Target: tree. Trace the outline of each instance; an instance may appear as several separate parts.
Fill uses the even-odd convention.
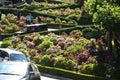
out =
[[[114,51],[115,55],[113,56],[116,56],[116,53],[118,57],[118,54],[117,53],[119,53],[118,50],[120,47],[120,35],[118,35],[120,32],[120,6],[119,8],[118,4],[112,3],[113,0],[108,0],[110,1],[106,0],[98,0],[100,1],[94,0],[87,0],[85,3],[85,8],[88,13],[93,16],[93,22],[96,24],[102,25],[105,30],[107,30],[108,34],[108,49],[109,53],[110,53],[114,52],[112,50],[114,46],[116,48],[114,48],[115,50]],[[114,41],[114,45],[112,45],[112,41]]]
[[[97,12],[94,13],[93,18],[94,22],[95,22],[101,25],[108,31],[109,35],[109,40],[108,38],[109,44],[109,51],[112,52],[112,41],[111,43],[112,39],[113,38],[114,40],[115,36],[115,33],[120,31],[120,26],[119,28],[120,24],[120,7],[111,5],[112,4],[104,3],[106,4],[101,7],[98,6],[97,9],[98,9]],[[112,36],[114,35],[114,38]],[[118,40],[120,39],[116,39]],[[120,41],[116,41],[118,42]]]

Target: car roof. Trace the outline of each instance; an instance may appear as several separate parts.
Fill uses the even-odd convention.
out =
[[[11,53],[18,54],[23,54],[23,53],[12,49],[6,48],[0,48],[0,50],[7,52],[9,54],[13,54]]]
[[[17,61],[18,62],[10,61],[3,61],[1,62],[0,63],[1,64],[11,64],[15,65],[13,64],[18,65],[26,66],[32,63],[29,62],[25,62]]]

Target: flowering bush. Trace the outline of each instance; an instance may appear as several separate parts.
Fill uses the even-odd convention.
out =
[[[35,36],[37,37],[34,37],[33,41],[35,45],[38,45],[42,43],[43,40],[44,39],[39,36]]]
[[[17,18],[14,14],[10,14],[10,13],[6,15],[6,19],[11,23],[15,23],[17,19]]]
[[[51,37],[50,39],[51,43],[52,41],[54,45],[57,45],[58,43],[57,38],[55,37]]]
[[[9,26],[5,28],[5,31],[8,33],[13,33],[19,30],[19,28],[16,24],[13,24],[9,25]]]
[[[56,57],[54,64],[54,67],[66,69],[73,70],[74,68],[75,62],[71,60],[67,59],[63,57]]]
[[[70,36],[74,38],[79,39],[81,36],[82,38],[82,32],[79,30],[72,30],[74,31],[70,32]]]
[[[99,75],[100,76],[106,76],[104,74],[106,69],[102,64],[98,64],[97,62],[97,64],[89,63],[85,63],[81,65],[80,68],[80,72],[87,74]]]
[[[81,65],[80,70],[80,72],[87,74],[93,74],[93,71],[95,64],[90,63],[88,64]]]
[[[47,66],[51,66],[52,67],[54,63],[55,59],[54,60],[54,56],[50,55],[44,55],[41,59],[40,63],[43,65]]]
[[[82,52],[78,55],[78,63],[81,64],[82,62],[86,62],[89,57],[90,56],[86,53]]]
[[[48,14],[55,16],[60,16],[68,18],[66,19],[71,19],[76,20],[76,21],[80,19],[81,13],[81,9],[79,8],[72,9],[68,7],[66,8],[54,9],[55,10],[51,9],[45,10],[41,10],[41,13]],[[63,20],[63,22],[62,20],[63,24],[67,22]],[[69,23],[71,23],[70,21]]]
[[[33,39],[33,37],[31,36],[26,36],[23,38],[23,42],[25,42],[30,41],[30,43]]]
[[[89,74],[102,75],[102,77],[105,72],[106,68],[105,66],[104,68],[103,64],[100,64],[98,60],[98,57],[96,56],[91,55],[87,49],[88,44],[92,43],[91,42],[91,41],[85,38],[79,36],[82,36],[82,34],[81,32],[77,30],[78,31],[72,31],[70,35],[65,34],[65,33],[61,35],[60,36],[53,33],[49,33],[48,35],[41,35],[36,33],[30,34],[32,35],[27,35],[20,39],[20,38],[15,37],[9,40],[14,44],[7,45],[6,47],[13,48],[14,48],[23,52],[33,60],[35,60],[33,61],[42,65],[55,67],[60,68],[61,68],[69,70],[74,70],[75,64],[75,63],[79,66],[81,66],[77,68],[80,69],[80,72]],[[110,63],[107,61],[109,57],[106,56],[104,63]],[[101,71],[97,71],[101,69]],[[3,42],[4,44],[4,41]]]
[[[57,45],[58,46],[53,46],[52,48],[48,48],[46,51],[47,54],[54,54],[60,51],[61,49],[61,47]]]
[[[0,28],[1,28],[3,33],[13,33],[21,29],[21,27],[25,25],[25,19],[24,21],[22,20],[18,21],[16,16],[13,14],[8,14],[5,16],[4,14],[4,16],[0,22],[1,27]]]
[[[38,47],[39,51],[45,51],[53,45],[49,40],[46,40],[45,42],[45,40],[38,46],[39,48]]]

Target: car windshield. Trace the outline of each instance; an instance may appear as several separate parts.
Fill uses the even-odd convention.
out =
[[[12,53],[11,55],[10,53],[10,60],[13,61],[27,61],[26,56],[23,54],[16,54]]]
[[[0,64],[0,74],[4,74],[15,75],[25,75],[27,70],[27,65],[13,64]]]

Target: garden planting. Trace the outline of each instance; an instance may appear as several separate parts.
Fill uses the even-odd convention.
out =
[[[61,35],[57,35],[53,33],[50,33],[46,35],[41,35],[37,33],[34,33],[30,35],[27,35],[23,37],[22,38],[13,36],[11,39],[3,41],[3,42],[1,45],[1,47],[5,47],[15,49],[20,51],[26,54],[31,60],[37,64],[41,64],[40,65],[53,67],[60,68],[73,71],[77,71],[79,73],[91,74],[101,76],[105,76],[108,74],[112,76],[112,77],[114,76],[113,71],[115,71],[114,67],[111,66],[109,62],[112,61],[112,56],[108,55],[109,54],[104,54],[104,50],[102,53],[100,52],[103,48],[104,46],[103,42],[101,38],[96,41],[95,39],[90,40],[83,37],[83,35],[81,31],[79,30],[75,30],[71,32],[70,33],[69,35],[64,32],[63,31]],[[101,56],[103,57],[100,57]]]
[[[69,5],[65,3],[61,3],[57,4],[59,3],[54,3],[42,2],[38,3],[40,2],[33,2],[30,4],[25,4],[24,7],[26,9],[42,9],[40,8],[44,9],[47,8],[51,8],[63,6],[67,5]]]
[[[25,25],[29,24],[26,22],[26,16],[22,15],[24,16],[20,16],[22,17],[18,20],[17,21],[17,16],[13,14],[10,14],[10,13],[6,15],[4,14],[3,13],[2,20],[0,22],[0,33],[6,34],[10,33],[14,33],[18,31],[23,29]],[[41,18],[41,23],[54,24],[64,24],[68,25],[67,24],[72,25],[76,24],[72,21],[62,20],[60,18],[56,18],[54,19],[50,17],[40,16]],[[38,23],[38,18],[36,17],[34,17],[34,22],[32,23]]]
[[[39,12],[46,14],[50,14],[54,16],[59,16],[63,17],[67,19],[71,19],[76,20],[76,21],[80,19],[81,15],[82,12],[80,8],[78,8],[70,9],[69,7],[67,8],[54,9],[42,10]]]
[[[51,32],[44,33],[47,35],[43,35],[40,33],[31,33],[26,35],[14,36],[11,37],[3,40],[3,42],[0,46],[0,47],[7,48],[15,49],[20,51],[24,53],[35,63],[42,66],[62,69],[79,73],[94,75],[105,77],[109,78],[107,79],[114,78],[119,79],[120,73],[119,61],[120,61],[119,57],[120,57],[119,53],[120,53],[120,43],[119,31],[120,29],[118,25],[120,24],[120,17],[119,12],[120,14],[120,8],[115,6],[119,4],[114,3],[114,6],[110,5],[114,2],[110,2],[113,0],[107,1],[109,0],[101,1],[93,0],[93,2],[90,1],[92,0],[85,0],[85,4],[84,7],[79,7],[80,5],[79,6],[69,7],[69,5],[71,6],[72,5],[76,2],[80,2],[79,0],[57,0],[62,2],[57,3],[53,3],[46,0],[46,2],[33,2],[30,4],[25,3],[25,4],[17,8],[22,10],[23,11],[27,11],[32,13],[34,17],[34,23],[38,23],[38,18],[35,16],[40,16],[42,22],[41,23],[53,24],[53,26],[57,24],[58,25],[69,25],[67,26],[73,25],[73,27],[75,27],[80,26],[76,24],[94,24],[96,25],[91,26],[83,27],[76,29],[76,28],[70,32],[66,30],[62,31],[64,27],[61,29],[59,35]],[[9,33],[13,33],[20,30],[21,30],[26,24],[27,26],[25,14],[24,16],[23,14],[19,20],[17,20],[17,15],[8,13],[7,15],[3,14],[2,19],[1,21],[0,19],[0,33],[9,34]],[[95,4],[98,3],[98,5]],[[75,4],[78,5],[77,3]]]

